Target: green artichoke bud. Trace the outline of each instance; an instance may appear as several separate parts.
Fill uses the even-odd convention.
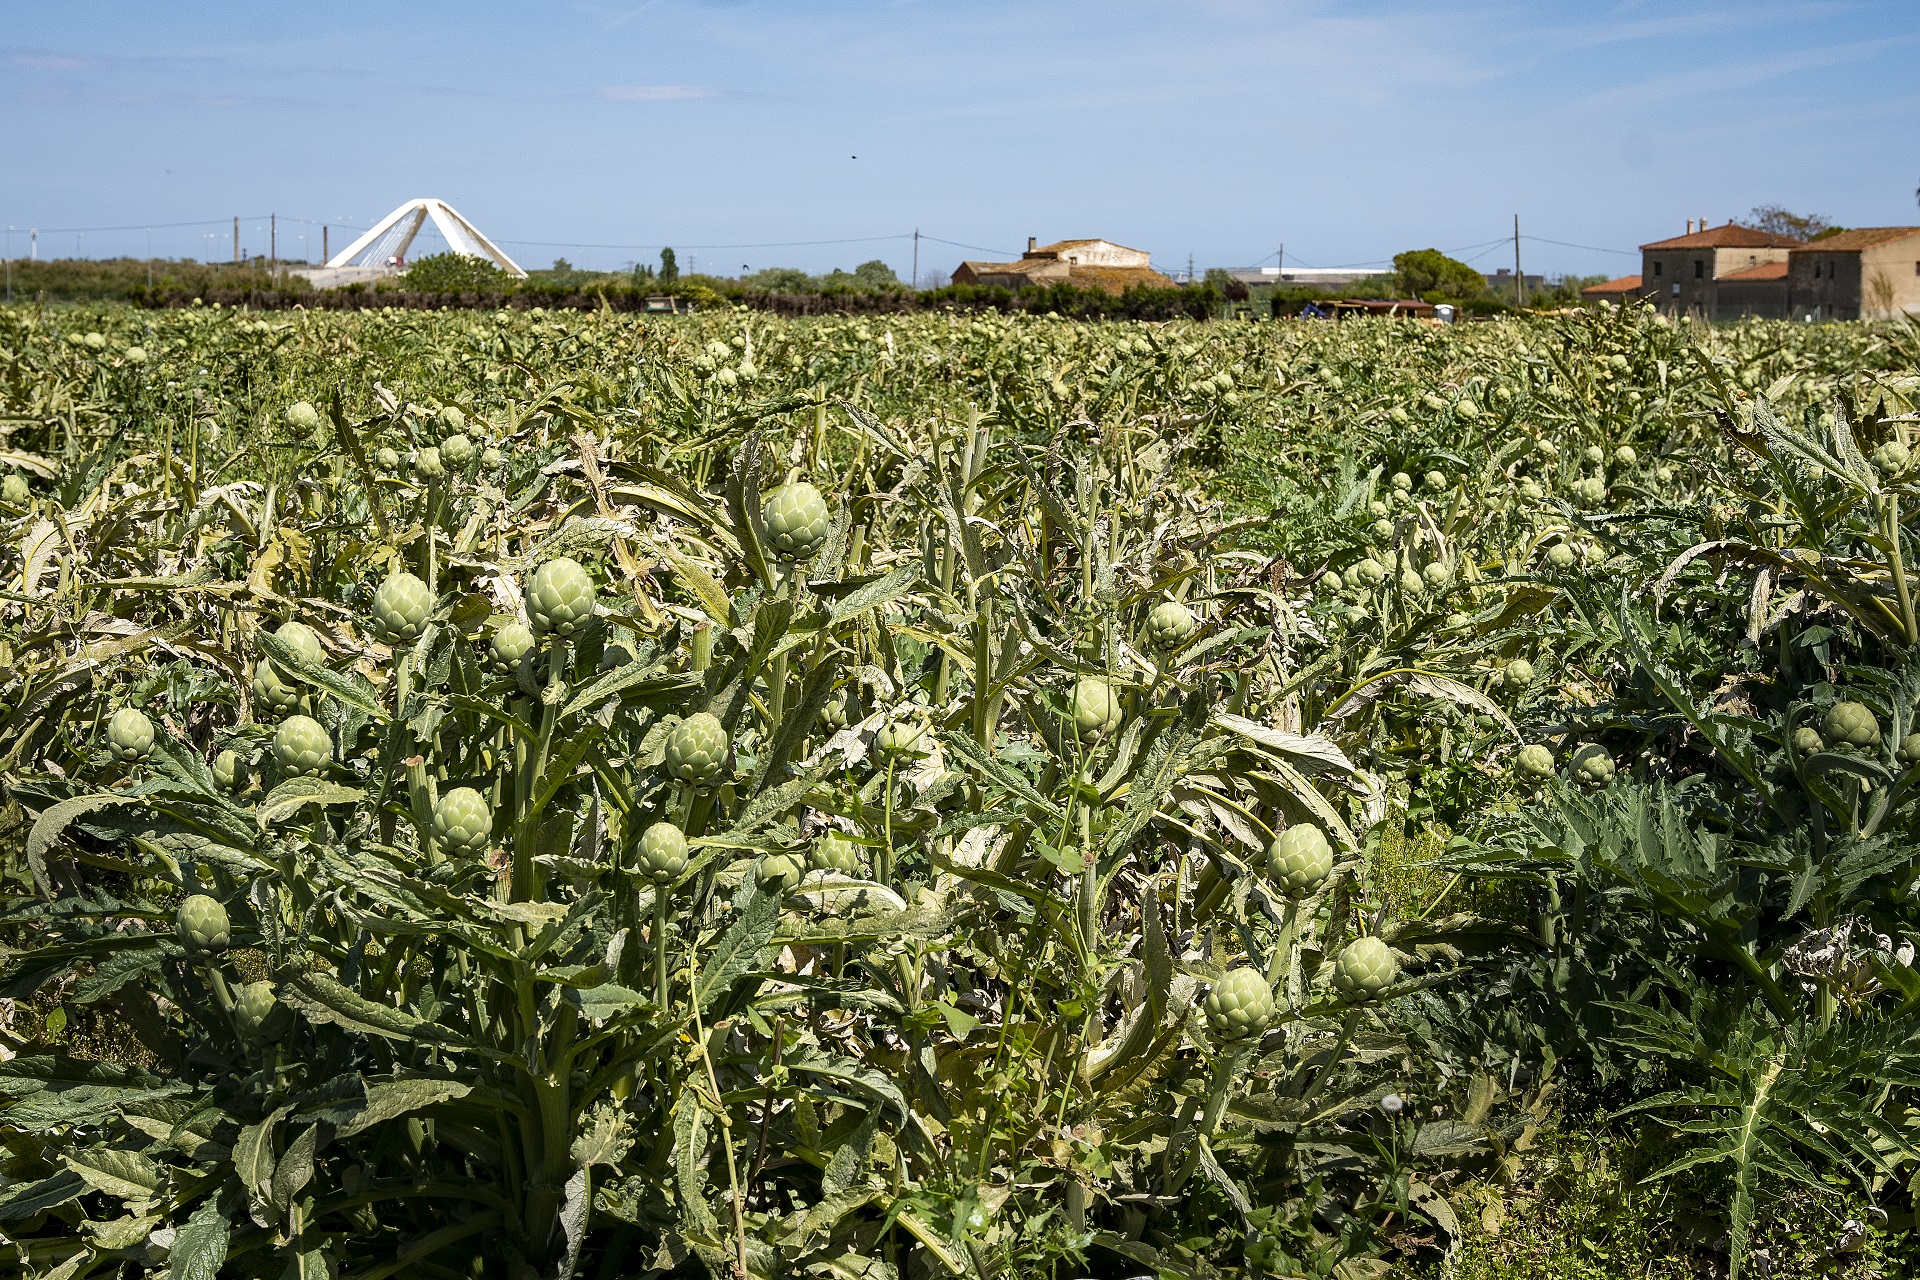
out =
[[[321,772],[332,760],[332,742],[325,728],[317,721],[305,715],[292,715],[274,732],[273,747],[276,759],[285,773],[295,776],[312,775]]]
[[[1637,465],[1638,459],[1637,451],[1632,446],[1622,445],[1614,452],[1614,461],[1621,468],[1631,468]]]
[[[1383,583],[1387,576],[1387,569],[1376,560],[1370,558],[1361,560],[1354,565],[1352,571],[1354,579],[1362,586],[1367,588],[1376,587]]]
[[[1615,776],[1616,764],[1608,751],[1600,744],[1585,744],[1575,753],[1571,765],[1574,780],[1584,785],[1596,787],[1603,786]]]
[[[1894,476],[1904,471],[1909,464],[1910,456],[1908,447],[1899,440],[1888,440],[1876,448],[1871,456],[1872,465],[1884,476]]]
[[[177,938],[188,951],[195,954],[218,952],[226,949],[230,941],[230,923],[227,910],[221,902],[207,895],[196,894],[188,897],[177,908],[175,926]]]
[[[689,862],[686,839],[680,828],[669,822],[660,821],[652,824],[642,834],[637,846],[636,869],[658,885],[670,884],[684,873]]]
[[[1574,566],[1578,557],[1572,544],[1565,542],[1558,542],[1548,549],[1547,558],[1552,566],[1559,569],[1568,569]]]
[[[1605,452],[1599,445],[1590,445],[1585,448],[1583,452],[1584,459],[1589,465],[1598,466],[1603,465],[1605,460]]]
[[[1515,757],[1515,767],[1522,776],[1535,779],[1544,779],[1553,775],[1555,768],[1555,760],[1550,748],[1538,743],[1523,746]]]
[[[488,665],[497,671],[504,673],[511,672],[534,652],[537,642],[532,630],[524,624],[512,622],[499,629],[490,641],[487,656]]]
[[[1858,702],[1844,701],[1835,704],[1826,714],[1822,723],[1821,735],[1829,743],[1865,749],[1877,745],[1881,739],[1881,731],[1873,712],[1866,706]]]
[[[1255,968],[1241,967],[1230,971],[1211,986],[1203,1003],[1204,1011],[1214,1034],[1225,1040],[1236,1040],[1258,1035],[1272,1020],[1275,1010],[1273,995],[1263,974]]]
[[[437,416],[444,443],[445,438],[463,432],[466,424],[464,414],[456,405],[446,405],[441,408]]]
[[[1374,541],[1383,544],[1390,543],[1394,537],[1395,525],[1391,520],[1383,518],[1374,521],[1369,529],[1370,535]]]
[[[325,653],[318,636],[311,628],[297,621],[287,621],[275,630],[275,636],[293,648],[301,660],[312,665],[322,665],[325,660]]]
[[[820,714],[821,723],[829,729],[838,730],[847,728],[851,721],[851,709],[849,696],[845,688],[835,692],[824,705]]]
[[[761,859],[758,864],[757,877],[759,885],[769,893],[785,893],[799,884],[806,872],[806,865],[800,856],[789,854],[772,854]]]
[[[853,840],[837,832],[829,832],[817,840],[812,848],[810,862],[815,869],[826,870],[850,877],[858,876],[860,868],[858,846]]]
[[[1908,735],[1902,739],[1896,751],[1896,758],[1900,763],[1910,766],[1920,762],[1920,733]]]
[[[376,634],[389,645],[398,645],[412,642],[420,636],[431,614],[433,601],[426,583],[410,572],[400,571],[385,579],[375,593],[372,604],[372,618]]]
[[[1524,658],[1515,658],[1502,670],[1502,682],[1507,689],[1516,691],[1523,690],[1533,681],[1534,673],[1531,662]]]
[[[396,471],[400,464],[400,458],[397,452],[392,448],[383,446],[375,454],[375,463],[382,472],[390,474]]]
[[[297,706],[302,695],[302,689],[284,678],[277,667],[270,660],[263,658],[256,662],[251,687],[252,697],[256,706],[275,714],[283,714]]]
[[[488,446],[481,453],[481,464],[483,468],[490,471],[499,469],[503,464],[504,457],[501,451],[496,447]]]
[[[1474,401],[1464,398],[1454,405],[1455,413],[1463,419],[1470,421],[1480,416],[1480,408]]]
[[[1287,897],[1297,900],[1309,897],[1323,885],[1332,872],[1335,852],[1324,832],[1315,824],[1299,823],[1287,828],[1271,845],[1268,854],[1268,879]]]
[[[445,438],[439,447],[440,457],[445,466],[455,471],[464,470],[473,460],[477,452],[476,446],[466,435],[456,433]]]
[[[1518,487],[1520,496],[1531,501],[1537,501],[1545,498],[1545,491],[1538,482],[1531,478],[1526,478],[1521,481]]]
[[[1662,485],[1671,484],[1675,478],[1675,472],[1670,466],[1662,465],[1656,468],[1654,474],[1655,480]]]
[[[1332,984],[1342,996],[1353,1001],[1373,1000],[1393,984],[1399,974],[1399,963],[1392,950],[1377,937],[1365,936],[1356,939],[1345,947],[1335,961]]]
[[[1792,742],[1795,753],[1802,755],[1809,755],[1824,750],[1825,744],[1819,732],[1810,726],[1802,726],[1794,731]]]
[[[1572,494],[1576,500],[1587,506],[1598,506],[1606,501],[1607,494],[1604,482],[1598,478],[1592,477],[1575,481],[1572,487]]]
[[[1387,517],[1391,514],[1392,509],[1387,503],[1377,500],[1373,500],[1368,503],[1368,515],[1376,519]]]
[[[491,810],[480,793],[471,788],[461,787],[452,789],[440,796],[433,811],[431,824],[434,837],[447,852],[454,854],[476,854],[484,850],[490,841],[493,821]]]
[[[1398,584],[1403,593],[1409,596],[1417,597],[1424,594],[1426,586],[1425,580],[1416,572],[1409,568],[1405,568],[1399,575]]]
[[[309,402],[301,400],[288,407],[285,413],[286,424],[293,430],[307,436],[319,431],[322,425],[322,418],[316,408]]]
[[[902,719],[890,721],[884,725],[876,735],[874,746],[876,751],[884,757],[923,757],[929,754],[926,742],[926,725],[913,720]]]
[[[1410,492],[1413,487],[1413,478],[1405,472],[1395,472],[1390,479],[1392,489],[1401,492]]]
[[[569,558],[561,557],[546,562],[536,568],[526,581],[525,595],[528,612],[537,631],[570,635],[594,614],[595,592],[591,577],[579,563]]]
[[[234,1028],[243,1039],[259,1043],[271,1043],[283,1037],[291,1027],[293,1013],[279,1002],[273,982],[262,980],[244,984],[236,994],[232,1013]]]
[[[668,732],[664,748],[664,762],[669,773],[675,778],[696,786],[709,785],[719,778],[725,765],[730,746],[728,738],[719,720],[708,712],[698,712],[681,721]]]
[[[31,490],[27,481],[19,474],[7,474],[0,482],[0,500],[11,506],[25,506],[31,499]]]
[[[110,751],[114,759],[126,764],[146,759],[155,743],[155,732],[152,724],[145,714],[133,707],[122,707],[115,712],[109,722],[107,738]]]
[[[240,780],[240,767],[237,754],[232,749],[224,749],[217,754],[212,766],[212,772],[216,785],[223,790],[230,791],[235,790]]]
[[[1455,577],[1452,565],[1444,561],[1434,561],[1423,568],[1421,575],[1426,585],[1436,590],[1443,590],[1452,587]]]
[[[1438,493],[1444,491],[1448,486],[1447,478],[1443,473],[1437,470],[1430,470],[1423,476],[1423,483],[1430,492]]]
[[[1164,600],[1152,607],[1147,620],[1148,639],[1153,646],[1162,650],[1171,650],[1186,642],[1193,635],[1196,625],[1194,614],[1178,600]]]
[[[795,482],[778,487],[769,496],[762,513],[769,546],[780,559],[797,562],[811,559],[824,545],[827,538],[830,514],[826,500],[818,488],[806,482]]]
[[[1077,736],[1088,741],[1098,741],[1118,727],[1124,717],[1120,696],[1107,681],[1099,677],[1087,676],[1077,680],[1072,693],[1072,710]]]
[[[445,478],[447,471],[438,447],[425,447],[416,451],[413,461],[413,466],[416,478],[423,482],[432,483]]]

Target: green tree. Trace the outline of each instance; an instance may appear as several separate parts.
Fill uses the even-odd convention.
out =
[[[508,279],[503,271],[486,259],[448,252],[426,256],[411,263],[403,279],[406,289],[424,292],[468,292],[502,290],[508,285]]]
[[[1402,291],[1429,301],[1439,299],[1462,300],[1478,296],[1485,289],[1485,277],[1469,265],[1446,256],[1436,249],[1429,248],[1396,254],[1392,262]]]
[[[1742,224],[1758,230],[1809,241],[1844,230],[1822,214],[1798,214],[1778,204],[1755,206]]]
[[[878,291],[900,289],[905,287],[891,267],[883,261],[875,259],[858,265],[854,270],[853,275],[860,285],[866,288]]]
[[[679,273],[675,251],[670,247],[663,247],[660,256],[660,262],[659,279],[662,285],[671,285],[679,279]]]

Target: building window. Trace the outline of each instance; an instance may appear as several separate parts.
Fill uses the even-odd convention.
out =
[[[1703,278],[1705,264],[1703,260],[1696,260],[1694,264],[1695,268],[1694,274],[1696,279]]]
[[[1657,260],[1653,264],[1653,275],[1657,277],[1663,274],[1663,263]],[[1916,273],[1920,275],[1920,262],[1916,262]]]

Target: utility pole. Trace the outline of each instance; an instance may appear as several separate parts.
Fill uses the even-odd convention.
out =
[[[270,265],[277,262],[277,213],[270,213],[270,252],[269,259]]]
[[[323,249],[321,265],[325,266],[330,259],[330,225],[323,225]]]
[[[1524,282],[1521,265],[1520,237],[1518,217],[1516,212],[1514,219],[1515,286],[1516,294],[1516,307],[1523,307],[1525,299]]]
[[[919,288],[917,263],[918,259],[918,250],[920,234],[918,226],[916,226],[913,237],[913,260],[912,273],[910,281],[910,288],[916,292]]]
[[[239,229],[239,219],[237,215],[233,219],[233,265],[238,266],[240,259],[239,240],[240,236]]]
[[[1194,280],[1194,256],[1190,251],[1189,258],[1189,266],[1187,274],[1187,282],[1190,286]]]
[[[1278,284],[1284,282],[1284,242],[1282,242],[1277,253],[1276,282]]]
[[[37,262],[37,229],[30,229],[30,240],[31,244],[30,259]]]

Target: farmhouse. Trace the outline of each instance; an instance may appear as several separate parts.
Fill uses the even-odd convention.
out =
[[[1634,274],[1613,279],[1583,288],[1580,293],[1586,300],[1618,304],[1641,295],[1643,291],[1642,275]]]
[[[1730,318],[1752,314],[1785,318],[1787,285],[1784,278],[1745,276],[1726,296],[1729,309],[1723,309],[1721,283],[1734,275],[1772,264],[1786,265],[1789,252],[1803,244],[1798,239],[1730,223],[1708,229],[1703,218],[1698,231],[1689,219],[1687,235],[1640,245],[1642,256],[1642,290],[1663,314],[1704,320]]]
[[[1790,252],[1784,280],[1791,317],[1803,321],[1838,319],[1884,319],[1920,313],[1920,226],[1851,229],[1815,240]]]
[[[1119,294],[1132,287],[1172,288],[1175,281],[1150,267],[1150,254],[1102,239],[1067,240],[1041,246],[1030,236],[1027,250],[1018,261],[1009,263],[963,261],[953,274],[951,282],[957,285],[982,285],[1016,289],[1064,284]]]

